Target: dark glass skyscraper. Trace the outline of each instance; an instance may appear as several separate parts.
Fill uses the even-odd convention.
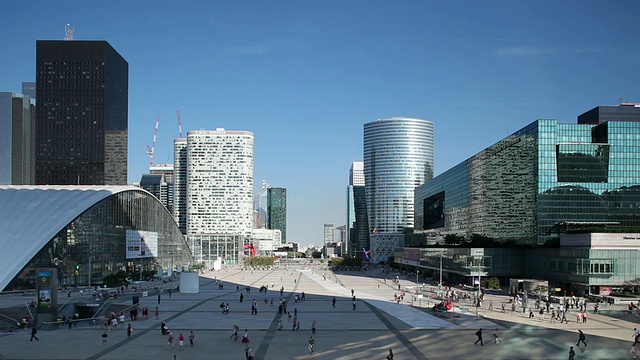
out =
[[[36,121],[36,184],[67,185],[73,184],[90,185],[123,185],[127,183],[128,94],[128,63],[108,42],[104,41],[41,40],[37,42],[36,87],[38,102]]]
[[[267,217],[268,221],[267,226],[268,229],[279,229],[281,232],[282,243],[286,243],[286,188],[272,187],[267,189],[267,211],[268,215]]]

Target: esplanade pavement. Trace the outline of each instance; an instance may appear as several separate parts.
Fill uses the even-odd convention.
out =
[[[241,270],[233,267],[200,275],[200,291],[192,295],[175,291],[162,293],[160,304],[154,293],[140,299],[140,306],[149,308],[149,317],[125,322],[107,331],[99,324],[82,323],[69,329],[66,325],[46,326],[38,331],[38,340],[30,341],[30,329],[0,334],[0,359],[175,359],[245,359],[245,348],[249,345],[256,359],[273,360],[302,359],[385,359],[391,348],[396,359],[567,359],[570,345],[575,347],[577,359],[629,359],[633,330],[638,320],[627,315],[622,304],[603,309],[602,314],[589,314],[587,323],[578,323],[572,313],[568,324],[551,324],[548,319],[530,318],[521,311],[501,313],[500,303],[509,301],[507,296],[489,295],[483,309],[477,309],[463,303],[456,304],[453,312],[433,313],[434,300],[428,286],[421,299],[407,292],[400,303],[393,298],[416,284],[408,277],[400,277],[400,285],[391,281],[399,273],[385,274],[380,269],[336,273],[317,267],[293,267],[269,270]],[[161,334],[160,325],[164,320],[177,341],[181,333],[186,339],[192,330],[195,335],[194,346],[190,347],[188,339],[183,349],[176,343],[169,348],[166,335]],[[17,295],[0,297],[0,307],[23,303],[27,299]],[[234,324],[240,328],[239,335],[248,332],[249,344],[230,339]],[[280,288],[287,301],[287,313],[279,314]],[[579,328],[585,332],[588,346],[576,346]],[[310,356],[307,345],[310,335],[315,339],[315,351]],[[476,332],[482,327],[484,347],[476,343]],[[131,305],[131,297],[121,296],[115,303]],[[229,304],[229,314],[222,314],[220,303]],[[133,328],[132,336],[128,339],[126,328],[130,322]],[[251,306],[255,298],[258,314],[252,315]],[[299,330],[293,330],[293,321],[296,317],[300,324]],[[494,345],[494,332],[503,342]],[[295,296],[301,297],[303,291],[306,300],[295,302]],[[106,344],[101,343],[104,331],[108,335]],[[159,319],[154,314],[155,306],[159,306]],[[261,286],[267,286],[267,293],[258,291]],[[311,326],[315,320],[316,332],[312,335]],[[485,309],[490,301],[494,310]],[[81,297],[75,291],[71,297]]]

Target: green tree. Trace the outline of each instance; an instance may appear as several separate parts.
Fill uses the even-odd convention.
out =
[[[487,280],[487,284],[486,287],[490,289],[500,289],[500,282],[498,278],[496,277],[492,277]]]

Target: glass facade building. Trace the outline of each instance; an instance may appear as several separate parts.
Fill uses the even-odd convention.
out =
[[[6,288],[32,288],[35,283],[35,268],[56,268],[60,285],[72,286],[77,285],[100,284],[107,275],[123,270],[136,274],[142,269],[156,272],[181,266],[185,268],[193,263],[192,254],[170,213],[154,196],[138,188],[125,186],[121,187],[10,187],[0,188],[0,199],[7,200],[6,204],[15,203],[19,198],[21,204],[5,206],[0,226],[6,235],[3,240],[4,255],[5,271],[17,270],[16,275],[7,275],[12,279]],[[127,233],[131,230],[157,233],[157,257],[127,258]],[[39,223],[26,230],[24,225],[34,220],[32,216],[37,217]],[[26,259],[26,264],[13,263],[15,259]],[[30,210],[21,210],[12,206],[26,207]],[[20,231],[14,230],[15,226],[21,227]]]
[[[434,123],[427,120],[403,117],[393,117],[380,119],[364,124],[364,171],[365,189],[371,246],[371,261],[377,262],[385,260],[392,255],[394,247],[399,246],[405,233],[414,229],[414,189],[432,178],[434,166]]]
[[[286,237],[287,214],[286,209],[287,206],[286,189],[279,187],[271,187],[267,189],[267,229],[278,229],[281,233],[281,242],[285,243],[287,242]]]
[[[35,183],[46,185],[127,185],[128,108],[128,63],[107,41],[67,41],[39,40],[36,44],[36,92],[38,96],[36,128]]]
[[[612,120],[594,124],[561,124],[557,120],[543,119],[534,122],[417,188],[415,194],[416,232],[437,232],[441,241],[445,234],[468,236],[477,234],[498,240],[527,244],[542,244],[559,236],[554,231],[558,224],[573,222],[610,223],[609,226],[640,228],[640,122]]]
[[[0,92],[0,184],[7,185],[29,185],[35,183],[35,122],[36,112],[33,99],[28,96],[10,92]]]

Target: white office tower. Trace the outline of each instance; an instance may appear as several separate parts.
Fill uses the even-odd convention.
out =
[[[253,190],[254,168],[254,133],[247,131],[226,130],[222,128],[214,130],[197,130],[188,132],[187,142],[187,234],[235,234],[250,237],[253,229]]]
[[[396,247],[404,246],[404,234],[413,231],[414,223],[414,189],[433,177],[434,161],[434,122],[421,119],[401,117],[377,119],[364,125],[364,164],[365,190],[370,233],[371,261],[375,263],[388,260]]]
[[[354,161],[350,169],[349,178],[349,185],[356,186],[365,186],[364,165],[364,161]]]

